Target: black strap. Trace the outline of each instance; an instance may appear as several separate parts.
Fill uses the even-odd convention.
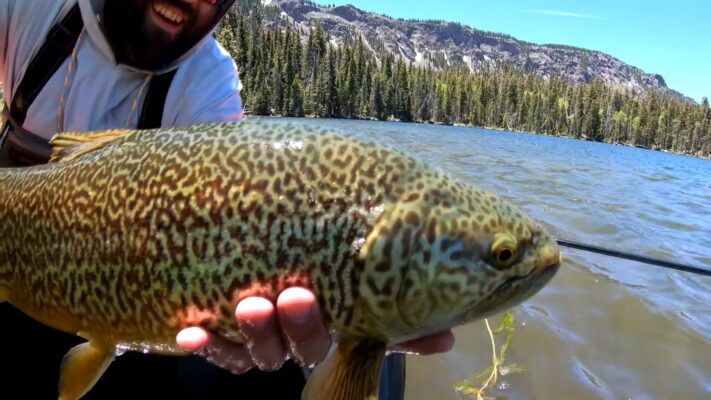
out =
[[[172,71],[159,75],[153,77],[148,89],[137,125],[137,129],[150,129],[159,128],[161,124],[167,93],[177,70]]]
[[[49,79],[53,76],[71,53],[84,26],[78,2],[61,21],[52,28],[48,34],[47,39],[30,65],[12,100],[10,111],[16,125],[23,125],[30,106]],[[138,129],[160,128],[166,96],[176,71],[174,70],[167,73],[155,76],[150,84],[138,122]]]
[[[51,149],[46,140],[22,128],[29,108],[32,103],[45,85],[70,55],[84,26],[78,2],[70,10],[67,15],[50,30],[44,43],[30,64],[9,106],[9,113],[4,109],[7,122],[0,133],[0,162],[7,158],[17,165],[29,165],[47,162]],[[160,128],[166,96],[176,72],[174,71],[155,76],[149,86],[138,122],[138,129]]]
[[[20,125],[24,123],[28,109],[44,86],[71,53],[83,28],[83,22],[79,7],[77,2],[62,20],[51,29],[44,44],[29,66],[10,104],[10,112],[16,124]]]
[[[51,148],[46,139],[40,137],[31,132],[25,130],[22,126],[15,123],[7,108],[3,108],[2,114],[6,119],[5,125],[2,132],[2,145],[0,148],[0,167],[29,165],[33,165],[47,162],[51,154]]]

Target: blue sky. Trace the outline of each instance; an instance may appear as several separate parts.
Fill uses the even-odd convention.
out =
[[[711,97],[711,0],[640,1],[642,0],[441,0],[434,1],[412,0],[374,0],[326,1],[317,0],[321,4],[351,4],[362,9],[398,18],[437,19],[460,22],[478,29],[508,34],[528,42],[564,44],[602,51],[649,73],[657,73],[663,76],[668,86],[699,102],[703,96]]]

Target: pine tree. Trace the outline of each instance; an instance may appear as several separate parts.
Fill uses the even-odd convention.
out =
[[[385,104],[383,98],[385,82],[384,81],[384,75],[382,71],[379,71],[372,76],[371,93],[369,107],[369,116],[381,120],[386,119],[386,113]]]
[[[256,0],[246,0],[235,5],[215,31],[215,37],[234,58],[243,84],[241,93],[246,112],[258,115],[276,115],[387,119],[394,118],[403,121],[454,123],[582,137],[597,141],[626,143],[690,154],[711,156],[711,112],[707,97],[699,104],[684,101],[669,94],[647,90],[635,91],[605,86],[598,78],[587,84],[577,84],[562,76],[543,77],[503,63],[488,65],[473,74],[467,67],[455,65],[439,69],[412,66],[404,59],[386,52],[381,39],[366,40],[356,33],[341,46],[331,46],[319,20],[306,33],[297,25],[279,19],[276,7],[264,7]],[[429,58],[442,65],[447,64],[440,52]],[[269,29],[263,28],[263,20],[276,21]],[[309,34],[303,45],[301,39],[303,33]]]
[[[304,115],[303,104],[303,86],[300,78],[298,76],[292,81],[290,93],[289,100],[288,116],[296,117],[300,117]]]

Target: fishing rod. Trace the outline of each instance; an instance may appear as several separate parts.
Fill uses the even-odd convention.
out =
[[[711,270],[673,262],[651,258],[643,256],[631,254],[624,252],[574,242],[560,239],[556,240],[559,245],[585,251],[601,254],[617,258],[625,259],[662,267],[711,277]]]

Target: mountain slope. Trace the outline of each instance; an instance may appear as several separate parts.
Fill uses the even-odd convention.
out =
[[[334,7],[324,6],[305,0],[267,0],[262,2],[268,11],[266,15],[276,16],[266,24],[274,24],[278,20],[295,23],[305,28],[312,27],[319,20],[331,39],[336,44],[352,40],[357,34],[365,39],[374,53],[385,50],[406,58],[414,64],[439,68],[449,66],[466,65],[473,71],[503,62],[508,63],[524,70],[535,72],[543,76],[562,75],[578,83],[588,83],[595,78],[601,79],[605,84],[637,90],[641,89],[668,90],[662,75],[648,73],[604,53],[566,46],[532,44],[504,35],[486,32],[455,23],[440,21],[420,21],[396,19],[364,11],[350,5]]]

